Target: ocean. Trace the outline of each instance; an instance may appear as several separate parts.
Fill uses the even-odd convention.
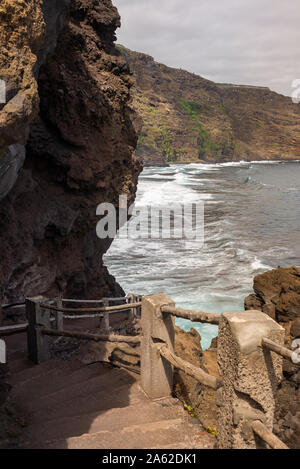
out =
[[[177,306],[190,309],[218,313],[243,309],[244,298],[251,292],[254,276],[277,266],[300,265],[300,162],[241,162],[237,163],[172,165],[164,168],[154,167],[145,168],[139,178],[136,207],[141,208],[146,206],[165,207],[173,203],[195,203],[204,201],[204,246],[199,239],[186,241],[179,239],[115,239],[104,258],[106,266],[127,293],[151,294],[161,290],[176,302]],[[212,338],[217,335],[217,326],[195,323],[177,318],[176,323],[185,331],[193,327],[201,334],[203,349],[209,347]]]

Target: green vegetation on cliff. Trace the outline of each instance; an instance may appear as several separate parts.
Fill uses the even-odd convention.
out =
[[[135,82],[132,92],[134,108],[143,119],[143,126],[137,148],[137,155],[143,157],[146,163],[181,162],[195,162],[201,160],[212,162],[222,162],[236,160],[253,160],[300,159],[300,106],[292,103],[290,98],[277,94],[264,87],[227,84],[216,84],[199,76],[180,69],[174,69],[158,63],[151,57],[119,46],[120,51],[132,70]]]
[[[204,157],[208,154],[212,155],[215,154],[215,155],[219,153],[219,151],[216,144],[211,141],[209,134],[204,128],[200,120],[199,115],[203,111],[203,107],[201,104],[194,101],[188,101],[181,98],[179,101],[186,113],[191,116],[195,123],[196,123],[199,137],[199,157]]]
[[[174,151],[172,148],[172,143],[173,139],[166,125],[162,125],[160,129],[161,135],[161,147],[162,155],[166,161],[172,161],[173,158],[174,160]]]

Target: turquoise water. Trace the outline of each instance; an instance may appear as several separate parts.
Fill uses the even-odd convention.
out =
[[[190,203],[205,201],[205,240],[203,248],[199,240],[186,242],[178,239],[115,239],[104,260],[110,271],[127,293],[132,292],[147,294],[163,291],[181,307],[218,313],[243,309],[244,298],[252,291],[253,276],[278,266],[300,265],[300,163],[263,162],[251,163],[241,162],[209,165],[200,164],[174,165],[166,168],[146,167],[139,179],[136,203],[137,208],[151,205],[155,207],[168,206],[171,202]],[[178,319],[178,325],[188,331],[192,326],[200,332],[203,348],[209,347],[212,337],[217,336],[217,327]]]

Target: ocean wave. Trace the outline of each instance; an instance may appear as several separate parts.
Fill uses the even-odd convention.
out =
[[[248,176],[245,181],[245,183],[247,183],[255,185],[272,189],[280,189],[275,185],[264,183],[260,181],[256,180],[250,176]]]
[[[145,168],[139,181],[136,208],[152,205],[159,208],[168,207],[173,203],[205,202],[205,246],[201,246],[196,241],[172,240],[153,240],[145,239],[137,240],[115,239],[105,257],[105,261],[109,269],[126,292],[135,291],[142,294],[151,294],[158,291],[163,291],[181,307],[212,312],[234,311],[243,308],[243,300],[252,290],[254,276],[278,265],[300,264],[299,236],[300,228],[300,206],[297,187],[300,180],[300,165],[279,165],[280,161],[267,161],[249,162],[220,163],[212,165],[200,163],[164,168]],[[208,326],[181,320],[181,327],[186,328],[195,327],[202,337],[202,345],[208,346],[212,337],[216,332]]]
[[[249,162],[252,164],[274,164],[272,165],[281,164],[298,163],[300,162],[300,160],[264,160],[254,160]]]
[[[253,271],[257,271],[262,269],[267,270],[271,269],[272,267],[263,263],[261,260],[256,257],[255,257],[254,261],[251,263],[251,267]]]

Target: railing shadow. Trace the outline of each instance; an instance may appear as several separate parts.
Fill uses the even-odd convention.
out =
[[[20,377],[24,374],[24,380],[17,380],[12,392],[16,405],[25,417],[26,426],[20,439],[19,448],[39,448],[67,449],[70,445],[70,439],[83,438],[76,441],[72,440],[71,446],[79,447],[84,443],[88,447],[97,448],[97,442],[86,441],[87,437],[82,435],[100,432],[99,436],[101,440],[110,431],[117,431],[119,426],[117,415],[119,410],[126,421],[123,409],[129,406],[133,395],[132,386],[136,384],[138,378],[132,373],[101,362],[107,360],[104,347],[98,349],[96,362],[85,365],[78,359],[82,356],[77,355],[69,360],[60,360],[55,358],[41,365],[31,364],[26,357],[26,334],[9,337],[8,344],[9,357],[15,355],[18,351],[23,355],[23,359],[19,358],[12,363],[12,381],[16,380],[19,372]],[[77,326],[77,330],[96,329],[99,325],[99,320],[89,318],[88,322],[79,320],[81,324]],[[111,445],[115,445],[112,436]],[[109,442],[105,446],[109,449]],[[119,321],[115,316],[114,321]]]

